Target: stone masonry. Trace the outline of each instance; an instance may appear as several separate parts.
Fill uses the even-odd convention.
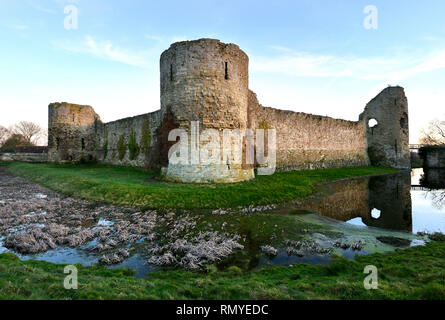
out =
[[[443,146],[430,146],[424,147],[419,150],[419,154],[423,161],[423,165],[425,169],[445,169],[445,145],[441,145]]]
[[[197,121],[200,130],[211,129],[222,139],[224,129],[275,129],[277,144],[276,170],[289,170],[361,166],[372,164],[398,168],[409,168],[408,123],[407,101],[402,87],[392,87],[385,89],[367,105],[359,121],[349,121],[265,107],[259,104],[255,93],[249,90],[248,70],[249,58],[237,45],[223,43],[212,38],[174,43],[160,57],[161,100],[161,109],[155,112],[103,124],[92,107],[63,103],[49,104],[49,148],[48,161],[55,162],[98,161],[103,163],[151,168],[161,168],[167,179],[172,181],[196,183],[225,183],[254,179],[254,170],[258,163],[250,164],[245,162],[246,147],[244,138],[241,164],[233,163],[233,155],[226,155],[228,159],[221,159],[221,164],[192,163],[172,165],[168,160],[168,152],[175,141],[169,141],[168,137],[171,130],[181,128],[191,135],[191,121]],[[379,124],[371,129],[368,124],[370,119],[375,119]],[[200,148],[207,143],[207,139],[199,139]]]
[[[376,97],[368,103],[364,111],[360,116],[360,121],[364,122],[367,128],[367,137],[368,153],[372,164],[378,166],[382,166],[406,169],[411,167],[410,161],[409,138],[408,111],[408,103],[403,88],[399,87],[389,87],[384,90]],[[377,124],[374,126],[370,126],[370,120],[374,120]]]

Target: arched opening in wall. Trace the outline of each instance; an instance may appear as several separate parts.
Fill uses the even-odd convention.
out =
[[[85,150],[85,140],[83,137],[81,140],[81,146],[82,150]]]
[[[378,125],[378,121],[374,118],[373,118],[369,120],[368,123],[369,128],[374,128]]]
[[[225,80],[228,80],[229,79],[228,66],[228,62],[225,62]]]
[[[381,211],[375,208],[373,210],[372,208],[371,215],[372,219],[375,219],[376,220],[380,218],[381,216]]]

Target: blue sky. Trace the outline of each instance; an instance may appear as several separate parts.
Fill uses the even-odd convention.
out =
[[[420,129],[432,119],[445,117],[445,92],[443,88],[445,76],[445,0],[414,1],[410,0],[335,0],[253,1],[247,0],[229,1],[163,1],[79,0],[75,1],[53,0],[0,0],[0,84],[1,108],[0,125],[7,126],[19,120],[35,121],[47,127],[47,106],[50,102],[63,101],[92,105],[105,122],[159,109],[159,56],[172,42],[207,37],[238,44],[250,56],[250,87],[258,94],[261,104],[273,107],[356,120],[368,101],[389,84],[405,86],[410,105],[411,141],[416,142]],[[78,29],[67,31],[64,27],[66,5],[74,5],[78,10]],[[369,30],[362,25],[366,15],[363,8],[373,4],[378,10],[378,28]]]

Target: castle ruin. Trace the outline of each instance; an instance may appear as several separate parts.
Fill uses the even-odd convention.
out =
[[[245,164],[245,144],[243,148],[243,163],[228,166],[222,160],[220,164],[204,164],[172,165],[168,160],[168,152],[174,143],[167,138],[172,129],[185,129],[190,133],[191,121],[198,121],[200,129],[216,129],[222,137],[223,129],[276,129],[276,167],[277,171],[376,165],[404,169],[410,168],[408,117],[408,102],[402,87],[388,87],[369,103],[357,122],[264,107],[259,103],[255,93],[249,90],[248,56],[236,45],[223,43],[213,39],[201,39],[194,41],[178,42],[162,53],[160,61],[161,99],[161,109],[154,112],[107,123],[103,123],[92,107],[65,103],[53,103],[49,105],[48,162],[71,162],[95,160],[105,164],[126,165],[149,168],[162,168],[167,179],[172,181],[198,183],[224,183],[245,181],[255,178],[254,171],[258,164]],[[378,124],[371,127],[369,123],[373,118]]]

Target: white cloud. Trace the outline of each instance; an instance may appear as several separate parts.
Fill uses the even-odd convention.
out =
[[[434,52],[421,57],[409,56],[396,56],[388,58],[382,57],[360,58],[352,56],[317,55],[304,52],[297,52],[287,48],[276,46],[270,46],[275,50],[283,53],[272,57],[258,56],[251,55],[251,70],[257,72],[261,72],[283,74],[288,76],[305,77],[332,77],[334,78],[345,77],[374,81],[383,81],[385,85],[389,83],[395,84],[402,80],[420,73],[445,68],[445,50]]]
[[[86,36],[84,40],[77,44],[69,43],[65,42],[61,43],[54,43],[57,47],[67,51],[78,53],[83,53],[91,55],[97,58],[104,59],[139,67],[148,67],[151,54],[149,51],[132,52],[131,50],[114,46],[111,42],[103,41],[105,42],[99,42],[90,36]]]
[[[414,52],[407,52],[388,57],[361,57],[312,54],[303,52],[297,52],[287,48],[276,46],[270,48],[276,51],[276,55],[270,56],[256,56],[251,54],[251,70],[254,75],[251,79],[251,87],[257,93],[261,103],[282,109],[326,115],[351,120],[356,120],[358,115],[363,109],[366,103],[388,85],[401,85],[405,87],[409,102],[410,114],[410,139],[413,143],[417,142],[422,128],[426,127],[430,120],[441,115],[445,109],[445,97],[437,80],[444,71],[445,67],[445,50],[439,48],[428,53],[419,54]]]
[[[422,40],[427,41],[439,41],[443,40],[442,38],[435,36],[434,36],[428,35],[430,36],[426,36],[422,37]]]
[[[27,3],[34,9],[40,12],[51,14],[57,14],[57,11],[52,9],[50,9],[45,6],[41,5],[41,0],[40,2],[38,1],[32,0],[28,0]]]
[[[287,52],[292,52],[293,50],[289,48],[282,46],[272,45],[268,47],[274,50],[289,53]]]
[[[7,26],[11,29],[22,31],[30,29],[29,28],[29,26],[22,24],[15,24]]]
[[[195,39],[195,37],[181,36],[175,36],[169,37],[151,34],[145,34],[144,37],[145,39],[158,42],[161,45],[166,49],[172,44],[176,42],[185,41],[192,39]]]
[[[144,37],[145,39],[152,40],[159,42],[165,42],[165,38],[164,38],[160,36],[148,34],[145,34]]]

